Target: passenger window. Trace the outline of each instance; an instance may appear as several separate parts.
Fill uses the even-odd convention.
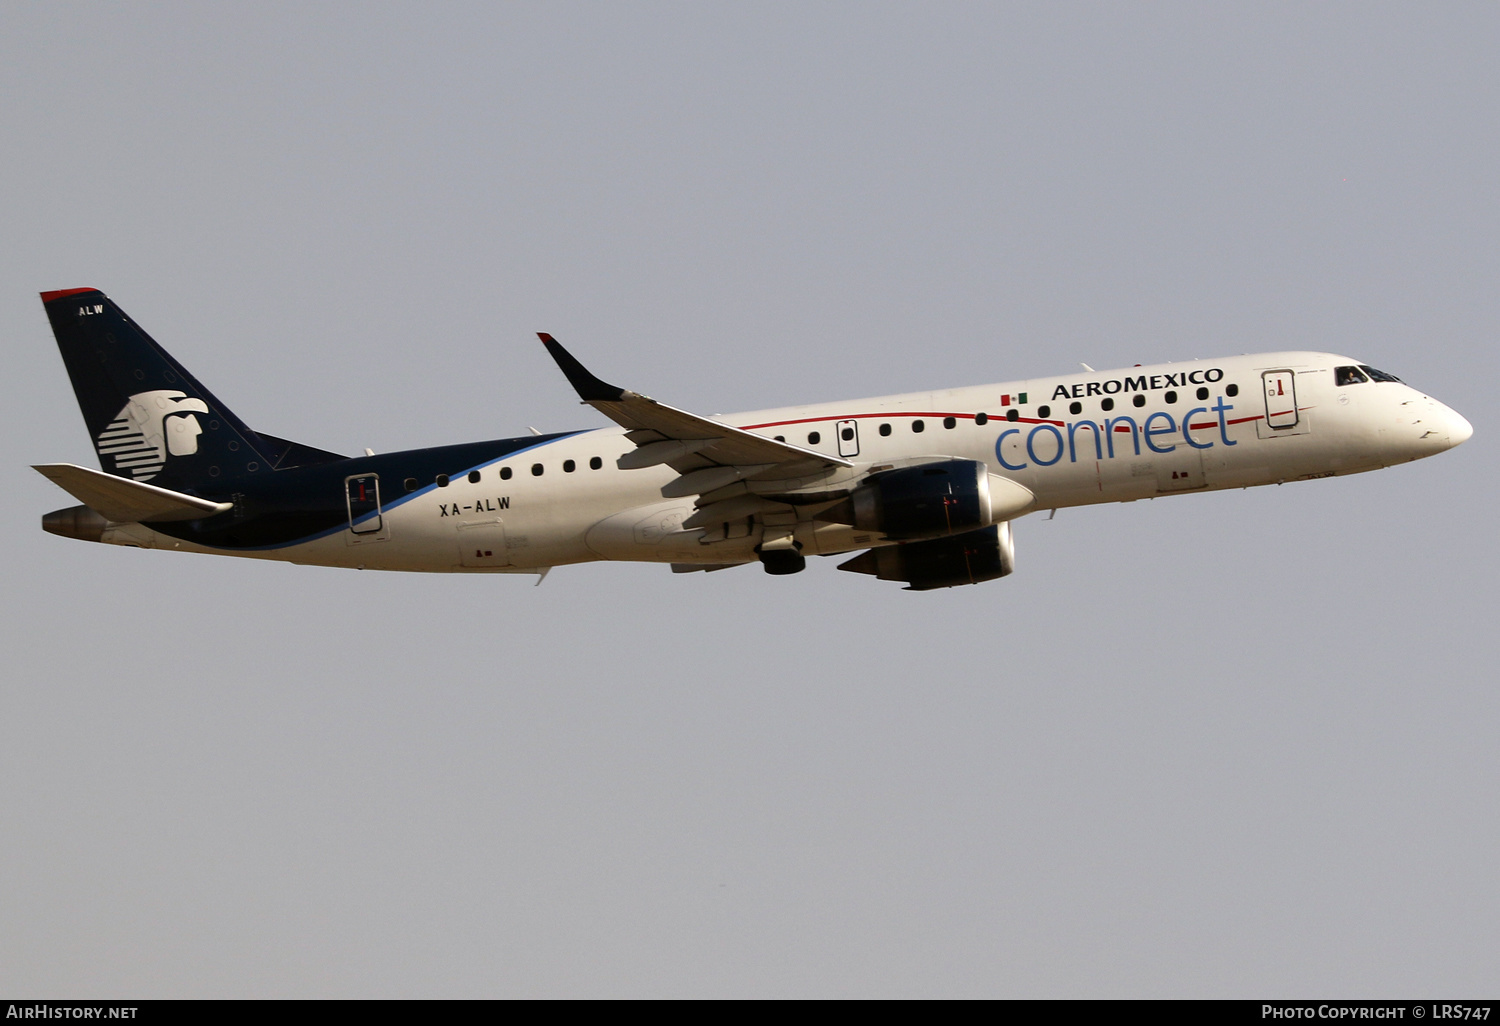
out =
[[[882,423],[879,427],[879,434],[882,436],[889,436],[891,433],[891,425],[888,423]]]
[[[1239,390],[1237,384],[1231,383],[1226,386],[1225,392],[1227,396],[1234,397],[1238,395]]]
[[[785,436],[781,435],[776,435],[778,436],[774,436],[774,440],[780,442],[785,442]]]
[[[981,426],[985,425],[989,419],[987,414],[983,412],[980,412],[975,415],[974,420],[976,425]]]
[[[953,429],[956,425],[956,418],[950,416],[945,418],[944,417],[943,425],[945,429]]]
[[[1146,404],[1146,398],[1143,394],[1137,393],[1132,400],[1134,407],[1144,407]]]
[[[576,469],[576,464],[574,460],[569,459],[564,461],[563,466],[563,471],[566,473],[573,473]]]
[[[1206,401],[1209,397],[1210,393],[1208,388],[1204,387],[1199,387],[1196,391],[1197,400]]]
[[[1176,404],[1178,397],[1176,390],[1169,390],[1164,395],[1164,399],[1167,404]]]
[[[1071,403],[1070,402],[1069,410],[1070,414],[1077,415],[1081,413],[1082,409],[1082,404],[1076,401]]]
[[[853,428],[844,428],[841,432],[841,438],[845,441],[852,441],[855,433]]]
[[[504,466],[499,470],[499,475],[502,480],[509,480],[512,476],[512,468],[508,466]]]
[[[1101,401],[1101,409],[1107,412],[1113,410],[1114,406],[1114,399],[1107,397]]]
[[[814,431],[808,434],[807,439],[809,445],[815,445],[819,444],[821,437],[820,432]]]
[[[1401,383],[1399,378],[1386,372],[1381,371],[1367,365],[1360,365],[1361,369],[1368,374],[1371,379],[1376,382],[1382,382]]]
[[[541,476],[544,472],[543,464],[537,463],[532,465],[531,472],[534,476]]]
[[[924,420],[917,419],[912,422],[912,431],[915,433],[921,433],[925,428]]]
[[[1013,407],[1006,411],[1006,420],[1010,422],[1015,422],[1019,420],[1019,410]]]
[[[1336,386],[1341,387],[1368,382],[1368,379],[1357,366],[1341,366],[1335,368],[1335,378]]]
[[[593,470],[597,470],[602,468],[602,459],[597,456],[590,458],[589,467]]]
[[[468,481],[471,483],[478,483],[481,479],[481,473],[477,470],[473,470],[468,475]]]
[[[435,481],[438,487],[447,487],[449,484],[449,477],[445,474],[440,474],[436,476]]]
[[[416,490],[418,486],[417,478],[411,477],[405,479],[404,485],[407,492],[411,492]]]
[[[1046,419],[1050,417],[1050,405],[1043,405],[1038,408],[1037,413],[1039,418]]]

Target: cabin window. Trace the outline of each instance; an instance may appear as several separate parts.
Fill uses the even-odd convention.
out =
[[[1178,397],[1176,390],[1170,390],[1164,393],[1164,399],[1167,404],[1176,404]],[[1141,403],[1137,403],[1137,405],[1141,405]]]
[[[499,475],[502,480],[509,480],[512,476],[513,472],[511,467],[505,466],[499,470]]]
[[[981,426],[985,425],[989,419],[987,414],[983,412],[979,412],[975,416],[974,420],[976,425]]]
[[[576,469],[576,464],[574,460],[569,459],[564,461],[563,466],[563,471],[566,473],[573,473]]]
[[[541,463],[532,464],[531,470],[532,476],[542,476],[544,472],[544,467]]]
[[[1335,376],[1336,386],[1340,387],[1368,382],[1368,379],[1357,366],[1341,366],[1335,368]]]
[[[925,428],[924,420],[918,419],[912,422],[912,431],[915,433],[921,433]]]
[[[1113,410],[1114,406],[1114,402],[1113,398],[1107,397],[1101,400],[1101,409],[1107,412]]]
[[[438,487],[447,487],[449,484],[449,477],[445,474],[438,474],[434,480]]]
[[[1146,404],[1146,397],[1142,394],[1138,393],[1133,396],[1132,402],[1135,407],[1144,407]]]
[[[774,440],[780,442],[785,442],[785,436],[781,435],[776,435],[778,436],[774,436]]]
[[[1016,422],[1019,418],[1019,410],[1013,407],[1006,411],[1006,420],[1010,422]]]
[[[1082,404],[1076,401],[1071,403],[1070,402],[1069,410],[1070,414],[1077,415],[1081,413],[1082,409]]]
[[[879,427],[879,434],[882,436],[889,436],[891,433],[891,425],[888,423],[882,423]]]
[[[845,441],[853,441],[855,432],[853,428],[847,427],[842,429],[841,433],[841,438]]]
[[[952,429],[956,427],[956,418],[949,416],[951,417],[945,417],[943,421],[943,425],[945,429]]]
[[[602,459],[597,456],[590,458],[589,467],[593,470],[597,470],[602,468]]]
[[[1226,396],[1233,397],[1238,396],[1239,389],[1237,384],[1231,383],[1225,387]]]
[[[411,492],[417,490],[418,486],[418,480],[413,477],[407,477],[404,482],[404,487],[407,492]]]
[[[481,473],[477,470],[473,470],[468,475],[468,481],[471,483],[479,483],[481,479]]]
[[[807,434],[807,441],[809,445],[815,445],[819,444],[821,437],[820,432],[814,431]]]
[[[1391,374],[1376,369],[1368,365],[1360,365],[1360,369],[1367,373],[1372,380],[1376,382],[1381,382],[1400,383],[1401,379]]]
[[[1196,391],[1196,396],[1198,400],[1205,401],[1209,398],[1210,392],[1207,387],[1199,387]]]
[[[1050,405],[1040,405],[1037,410],[1037,414],[1039,418],[1044,419],[1050,418]]]

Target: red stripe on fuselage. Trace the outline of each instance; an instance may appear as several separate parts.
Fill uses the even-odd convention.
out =
[[[744,426],[741,430],[750,430],[799,424],[852,419],[870,419],[906,417],[916,418],[921,417],[930,417],[935,418],[952,417],[972,420],[977,414],[930,412],[915,412],[911,413],[877,413],[832,415],[821,417],[789,420]]]
[[[824,423],[832,421],[856,419],[936,418],[953,417],[957,419],[974,420],[977,414],[927,411],[907,413],[877,413],[829,415],[821,417],[797,419],[742,426],[741,430],[753,430],[809,423]],[[999,423],[1049,424],[1061,427],[1067,426],[1068,422],[1061,420],[1030,418],[1020,417],[1013,421],[1002,415],[992,416],[987,415],[989,422]],[[1225,420],[1226,426],[1248,423],[1264,419],[1261,415]],[[1217,427],[1218,421],[1202,424],[1192,424],[1190,430],[1202,430]],[[1117,425],[1113,431],[1128,433],[1133,429],[1127,425]]]

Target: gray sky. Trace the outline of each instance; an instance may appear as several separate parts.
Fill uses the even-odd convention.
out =
[[[1500,467],[1492,444],[1500,256],[1500,6],[1339,4],[935,5],[931,4],[3,5],[0,25],[0,328],[11,359],[11,487],[1,495],[5,674],[0,700],[0,993],[45,996],[975,995],[1018,996],[1470,995],[1497,990],[1500,696],[1493,661]],[[532,334],[550,330],[603,377],[704,414],[1272,348],[1344,351],[1404,377],[1472,420],[1474,440],[1438,459],[1353,478],[1079,510],[1017,523],[1018,573],[998,583],[919,595],[815,561],[797,578],[602,564],[557,569],[549,578],[364,573],[86,545],[42,534],[39,515],[72,501],[26,465],[94,459],[36,293],[101,287],[255,428],[343,452],[404,448],[605,423],[577,401]]]

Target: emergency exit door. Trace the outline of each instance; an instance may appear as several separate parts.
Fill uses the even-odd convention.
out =
[[[1299,419],[1295,390],[1295,376],[1291,370],[1263,371],[1263,379],[1266,409],[1266,425],[1274,429],[1283,429],[1297,427]]]
[[[857,421],[851,419],[837,422],[836,431],[838,442],[838,452],[841,457],[850,457],[857,456],[859,452],[859,445]]]
[[[383,527],[379,493],[378,475],[371,474],[346,478],[346,497],[350,529],[354,534],[378,534]]]

